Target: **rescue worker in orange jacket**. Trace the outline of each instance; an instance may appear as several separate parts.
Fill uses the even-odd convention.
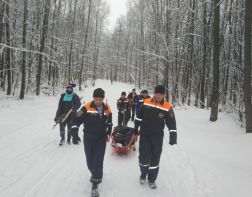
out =
[[[125,125],[123,126],[127,126],[127,124],[130,119],[131,107],[129,101],[126,97],[126,92],[122,92],[121,95],[121,96],[117,101],[118,117],[118,125],[120,126]]]
[[[73,138],[73,143],[78,143],[78,131],[80,124],[84,123],[84,139],[83,139],[86,158],[87,166],[91,174],[90,180],[92,184],[92,193],[96,195],[98,192],[98,184],[102,183],[103,173],[103,165],[106,146],[106,142],[108,141],[112,128],[112,114],[109,106],[102,101],[104,101],[105,93],[101,88],[97,88],[99,89],[94,90],[93,97],[93,101],[87,103],[77,112],[77,116],[72,127],[71,131]]]
[[[164,130],[165,124],[169,128],[170,138],[170,145],[177,144],[177,133],[175,116],[173,110],[172,105],[168,102],[164,100],[165,90],[164,86],[160,85],[155,87],[154,97],[145,99],[143,104],[140,108],[139,112],[135,120],[135,134],[138,135],[140,134],[139,151],[139,163],[141,174],[140,179],[140,183],[143,184],[145,183],[147,178],[151,189],[155,189],[157,186],[155,182],[157,178],[159,170],[159,165],[163,142]],[[138,130],[140,126],[140,131]]]

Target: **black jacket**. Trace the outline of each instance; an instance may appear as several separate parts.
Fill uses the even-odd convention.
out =
[[[138,96],[135,92],[134,95],[132,91],[130,94],[129,92],[129,96],[128,94],[127,98],[129,101],[131,105],[135,105],[138,99]]]
[[[121,98],[117,100],[117,109],[120,111],[124,110],[129,111],[130,111],[130,107],[131,109],[129,101],[127,98],[123,99]]]
[[[56,117],[58,117],[62,115],[63,114],[67,113],[72,108],[75,110],[73,111],[77,111],[78,109],[81,105],[80,99],[78,95],[74,93],[73,94],[72,100],[70,101],[64,101],[64,97],[66,93],[63,94],[62,93],[58,104],[58,108],[56,113]]]

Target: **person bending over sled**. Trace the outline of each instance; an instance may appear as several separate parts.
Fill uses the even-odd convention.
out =
[[[73,91],[73,87],[75,87],[75,84],[70,84],[66,86],[66,91],[65,93],[61,95],[59,102],[58,107],[56,114],[56,116],[54,119],[55,123],[58,124],[59,122],[60,130],[60,135],[61,139],[59,145],[63,145],[63,144],[65,141],[65,128],[67,124],[68,133],[67,134],[67,143],[70,144],[71,144],[70,139],[71,137],[70,132],[74,116],[80,106],[81,105],[79,96],[75,93]]]
[[[78,131],[80,124],[84,123],[84,147],[86,158],[87,166],[91,174],[90,180],[92,184],[92,190],[91,192],[92,196],[99,196],[98,188],[98,184],[102,183],[103,173],[103,164],[106,146],[106,144],[109,140],[112,128],[112,114],[109,106],[103,102],[105,96],[105,92],[100,88],[94,90],[93,97],[93,101],[85,104],[77,113],[77,117],[74,121],[71,131],[73,138],[73,143],[78,143]]]
[[[172,145],[177,144],[177,140],[176,123],[175,117],[172,106],[170,103],[164,100],[165,89],[163,85],[159,85],[155,87],[154,97],[152,98],[145,99],[143,104],[140,108],[139,112],[135,120],[135,126],[134,131],[136,135],[140,134],[139,151],[139,164],[141,173],[140,180],[140,184],[145,184],[147,176],[148,177],[149,187],[152,189],[156,189],[157,186],[155,182],[157,178],[159,170],[159,165],[162,149],[164,132],[164,128],[165,124],[169,129],[170,136],[170,140],[169,144]],[[139,130],[139,125],[140,127],[140,133]]]

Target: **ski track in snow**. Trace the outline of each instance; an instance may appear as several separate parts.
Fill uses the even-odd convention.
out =
[[[0,157],[1,161],[0,170],[0,197],[15,197],[19,196],[26,197],[68,197],[72,196],[77,197],[90,196],[91,185],[89,181],[90,175],[86,166],[83,144],[82,143],[78,146],[64,144],[62,147],[58,147],[59,131],[58,127],[52,130],[53,120],[57,106],[59,97],[42,97],[33,100],[21,101],[8,101],[8,105],[0,113],[0,126],[1,130],[0,135]],[[209,163],[205,162],[203,167],[199,165],[187,147],[183,146],[183,142],[188,142],[186,139],[180,140],[184,132],[187,132],[186,124],[181,124],[185,119],[178,120],[180,116],[184,111],[175,109],[179,127],[178,140],[179,146],[169,146],[169,135],[167,129],[164,140],[163,153],[161,159],[159,176],[157,181],[158,189],[154,190],[149,189],[148,185],[139,185],[139,178],[140,173],[138,165],[138,143],[136,151],[123,156],[116,155],[113,151],[110,144],[107,144],[104,166],[104,178],[102,183],[99,188],[102,197],[126,197],[130,196],[137,197],[164,197],[168,196],[175,197],[211,197],[224,196],[216,194],[216,186],[223,181],[223,177],[215,167]],[[116,101],[122,91],[130,91],[134,86],[119,83],[115,83],[112,87],[109,82],[98,80],[95,87],[101,87],[105,89],[108,101],[112,108],[114,125],[117,125],[117,118]],[[83,96],[85,101],[90,101],[94,87],[85,90],[78,95]],[[82,136],[82,126],[78,135]],[[132,121],[129,126],[133,126]]]

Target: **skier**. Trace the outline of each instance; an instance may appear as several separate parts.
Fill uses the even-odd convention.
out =
[[[157,186],[155,182],[157,178],[159,170],[159,165],[163,142],[164,131],[165,124],[169,128],[170,138],[169,144],[172,145],[177,144],[177,139],[176,122],[175,117],[172,106],[170,103],[164,100],[165,89],[163,85],[159,85],[155,87],[154,97],[145,99],[143,104],[140,108],[139,112],[135,120],[135,126],[134,131],[136,135],[140,134],[139,151],[139,164],[141,173],[140,178],[140,183],[144,185],[148,176],[149,187],[156,190]],[[140,131],[138,130],[140,125]]]
[[[136,91],[134,88],[131,93],[130,92],[128,96],[127,97],[128,101],[129,100],[131,107],[131,121],[134,121],[135,115],[135,105],[137,101],[138,95],[137,96]]]
[[[59,145],[63,145],[63,144],[65,141],[65,127],[67,126],[68,131],[67,136],[67,143],[70,144],[71,144],[70,139],[71,137],[70,132],[74,115],[80,106],[81,105],[79,96],[75,93],[73,91],[74,86],[75,88],[75,84],[68,84],[66,88],[66,91],[63,95],[62,93],[58,104],[58,108],[56,114],[56,118],[55,116],[54,120],[56,123],[59,122],[60,130],[60,135],[61,139],[59,143]]]
[[[78,130],[80,125],[84,122],[84,147],[86,158],[87,166],[91,174],[90,182],[92,183],[92,188],[91,192],[92,196],[99,196],[98,185],[102,182],[103,174],[103,164],[106,146],[106,144],[109,140],[112,128],[112,114],[109,106],[103,102],[106,93],[100,88],[94,90],[93,95],[93,101],[87,103],[77,112],[77,116],[72,127],[71,132],[73,139],[73,143],[78,143]]]
[[[130,118],[130,105],[129,101],[126,97],[126,92],[123,92],[122,91],[121,96],[117,101],[117,109],[119,110],[118,115],[118,124],[119,126],[123,125],[127,126],[127,124]]]
[[[150,98],[149,93],[148,95],[148,90],[142,90],[140,95],[138,97],[135,108],[135,114],[137,115],[139,111],[140,107],[143,103],[145,99]]]

